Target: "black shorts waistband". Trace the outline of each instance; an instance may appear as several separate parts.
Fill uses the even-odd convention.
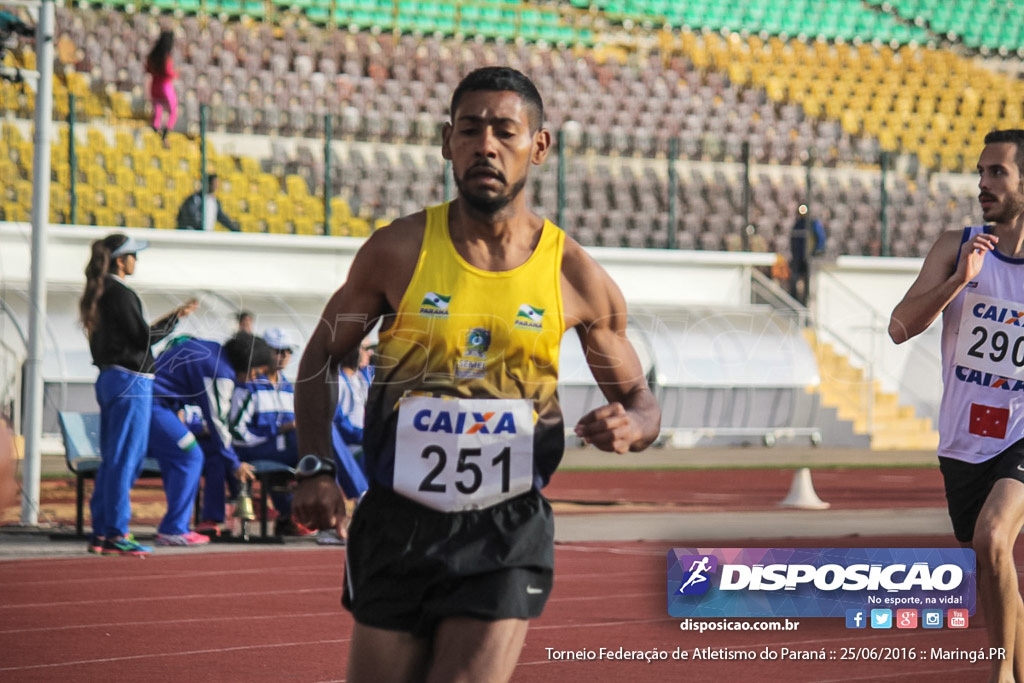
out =
[[[395,509],[415,514],[442,518],[463,515],[470,515],[505,508],[513,508],[533,504],[534,501],[545,500],[541,492],[535,488],[514,497],[484,508],[447,512],[428,507],[396,492],[392,488],[375,483],[371,483],[368,490],[360,499],[360,504],[371,498],[375,504],[383,504]]]

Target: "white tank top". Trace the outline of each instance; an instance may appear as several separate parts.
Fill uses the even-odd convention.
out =
[[[997,455],[1024,436],[1024,258],[1010,258],[994,250],[985,259],[981,272],[952,300],[943,313],[941,344],[944,389],[939,414],[939,455],[973,463],[983,462]],[[961,246],[987,228],[981,226],[964,228]]]

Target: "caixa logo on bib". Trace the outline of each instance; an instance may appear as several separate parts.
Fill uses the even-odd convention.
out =
[[[424,409],[417,412],[413,417],[412,424],[415,429],[422,432],[457,434],[517,434],[514,416],[511,412],[503,412],[491,411],[486,412],[433,410]]]
[[[962,608],[974,614],[976,580],[974,551],[961,548],[903,549],[872,548],[724,548],[706,549],[680,548],[668,552],[668,613],[676,617],[733,617],[844,616],[847,609],[898,607],[911,608]]]

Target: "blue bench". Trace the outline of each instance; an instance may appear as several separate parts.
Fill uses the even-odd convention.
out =
[[[99,434],[100,428],[100,417],[98,413],[63,412],[59,412],[59,424],[65,447],[67,468],[76,475],[76,534],[83,537],[84,517],[84,480],[94,479],[102,459]],[[144,461],[141,477],[160,477],[160,468],[156,459],[146,457]]]

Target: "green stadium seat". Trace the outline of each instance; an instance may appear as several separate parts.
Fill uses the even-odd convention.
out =
[[[261,0],[244,0],[242,9],[244,14],[255,19],[263,19],[266,14],[266,4]]]

